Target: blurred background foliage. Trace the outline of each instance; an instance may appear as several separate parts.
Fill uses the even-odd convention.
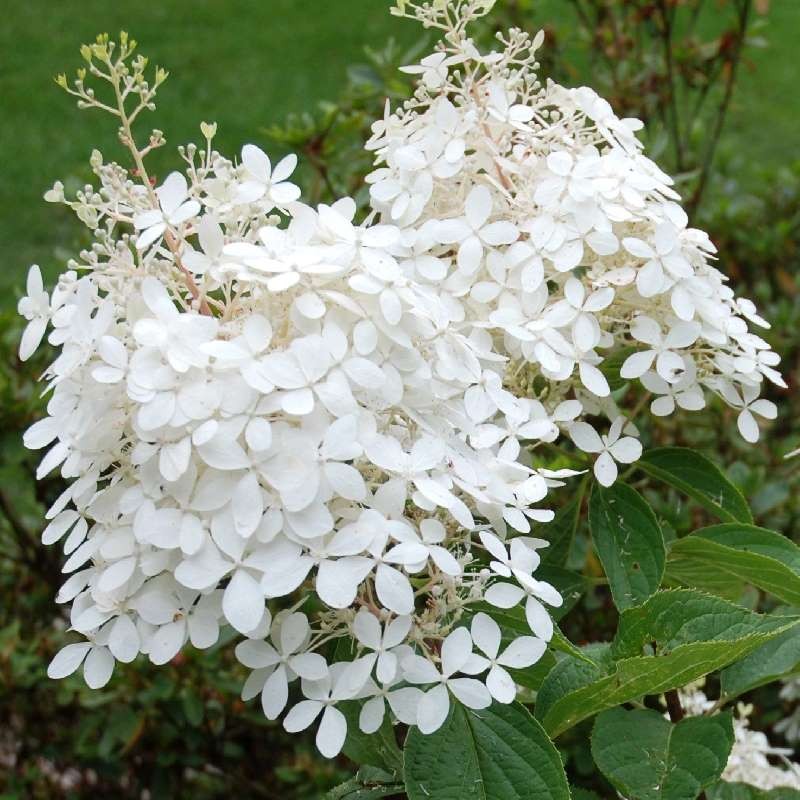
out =
[[[64,614],[51,600],[61,579],[59,551],[39,545],[44,510],[62,489],[57,477],[34,483],[35,457],[21,448],[21,432],[39,415],[42,402],[34,381],[48,361],[47,353],[22,366],[15,355],[21,329],[14,310],[28,264],[38,262],[52,279],[85,242],[68,212],[45,205],[41,194],[59,178],[71,192],[89,180],[88,154],[96,146],[110,159],[124,156],[103,119],[78,113],[50,82],[53,75],[78,63],[77,46],[103,30],[129,29],[152,61],[171,69],[154,123],[174,145],[197,139],[200,120],[220,122],[216,145],[231,155],[249,140],[276,154],[292,149],[301,156],[300,180],[308,203],[324,202],[347,193],[362,197],[361,180],[371,163],[360,147],[388,97],[395,104],[409,93],[408,80],[395,69],[420,57],[431,44],[414,26],[388,16],[388,0],[204,0],[151,3],[34,0],[6,7],[0,33],[0,146],[5,154],[0,190],[0,245],[5,258],[0,309],[0,798],[216,798],[236,791],[249,798],[317,798],[353,771],[345,758],[331,764],[318,759],[309,740],[282,737],[280,727],[237,699],[242,675],[224,642],[198,658],[191,652],[159,670],[142,663],[119,668],[107,689],[91,693],[76,677],[57,683],[45,678],[45,667],[64,637]],[[740,293],[754,298],[773,326],[767,337],[783,358],[789,391],[772,393],[782,413],[758,446],[747,445],[736,435],[735,415],[717,403],[702,412],[648,423],[643,441],[699,447],[721,463],[751,501],[757,521],[800,541],[800,462],[782,458],[800,445],[800,403],[796,395],[800,341],[800,62],[795,51],[800,24],[799,0],[501,0],[476,36],[489,45],[495,30],[512,26],[547,30],[543,73],[570,85],[589,83],[611,100],[618,112],[646,120],[648,152],[677,177],[695,225],[708,229],[720,250],[720,264]],[[596,640],[613,630],[614,617],[605,587],[592,588],[562,622],[567,633],[577,642]],[[578,728],[561,745],[572,778],[589,787],[594,780],[585,732]],[[673,495],[649,496],[666,526],[679,536],[701,521]],[[768,726],[782,715],[773,690],[755,696],[760,722]],[[584,535],[576,537],[572,565],[592,572],[592,557]],[[153,156],[163,175],[176,161],[168,146]]]

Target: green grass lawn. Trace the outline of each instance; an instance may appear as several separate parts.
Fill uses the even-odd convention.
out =
[[[337,96],[348,64],[361,59],[364,44],[382,45],[390,35],[408,43],[419,34],[412,24],[388,16],[388,0],[165,0],[156,3],[98,0],[30,0],[5,7],[0,32],[0,146],[4,155],[0,185],[0,251],[5,259],[0,279],[0,305],[13,304],[29,263],[38,262],[52,275],[69,255],[76,231],[69,215],[44,203],[41,195],[57,178],[78,186],[88,177],[86,163],[92,147],[99,147],[108,158],[121,157],[112,119],[93,112],[80,112],[52,81],[54,74],[80,66],[77,46],[102,31],[128,30],[152,61],[168,68],[172,74],[160,94],[159,110],[148,119],[165,132],[171,145],[197,139],[200,120],[219,122],[218,145],[233,155],[246,141],[265,142],[260,129],[318,101]],[[752,162],[775,163],[798,154],[798,64],[795,41],[800,30],[800,0],[775,0],[766,33],[770,48],[752,51],[730,119],[729,134]],[[569,29],[563,0],[543,0],[535,19],[556,22]],[[156,154],[166,170],[173,152]]]

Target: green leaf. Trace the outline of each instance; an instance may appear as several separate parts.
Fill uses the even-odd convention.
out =
[[[670,549],[669,560],[678,566],[679,572],[682,565],[688,565],[701,582],[704,573],[714,576],[714,580],[719,580],[718,575],[727,576],[733,581],[746,582],[774,595],[785,602],[800,605],[800,548],[785,536],[773,531],[739,523],[730,523],[705,528],[674,542]]]
[[[322,796],[321,800],[377,800],[381,798],[402,794],[404,787],[396,781],[396,775],[377,769],[366,767],[360,770],[353,778],[334,788]]]
[[[397,744],[394,729],[386,715],[378,731],[368,735],[361,731],[358,722],[362,703],[358,701],[338,703],[337,707],[343,713],[347,721],[347,735],[343,749],[344,754],[359,766],[367,765],[385,770],[390,773],[400,774],[402,769],[403,755]]]
[[[638,348],[634,346],[629,346],[617,350],[610,354],[604,359],[599,368],[606,378],[610,388],[611,392],[615,392],[627,384],[629,381],[621,376],[621,372],[622,366],[629,356],[636,352]]]
[[[549,800],[569,800],[569,791],[561,759],[558,752],[541,727],[523,706],[517,703],[509,705],[495,704],[485,710],[473,711],[454,702],[443,726],[433,734],[427,736],[412,727],[405,745],[405,785],[409,800]]]
[[[703,789],[716,781],[725,767],[734,741],[732,717],[730,712],[708,717],[691,717],[674,725],[656,711],[615,708],[604,712],[597,717],[591,739],[592,756],[601,772],[628,800],[695,800]]]
[[[800,800],[800,791],[783,787],[770,790],[762,790],[749,784],[720,781],[708,790],[707,794],[708,800]]]
[[[646,451],[636,465],[652,476],[672,486],[695,500],[702,506],[725,522],[736,522],[753,523],[753,518],[747,503],[738,488],[732,484],[717,466],[704,456],[688,448],[667,447]]]
[[[595,667],[568,657],[561,660],[546,677],[537,696],[536,715],[551,736],[557,736],[575,724],[601,711],[641,697],[677,688],[739,660],[797,623],[797,618],[761,615],[698,591],[682,589],[659,592],[641,606],[622,611],[618,630],[612,646],[604,650],[587,650],[591,656],[599,655]]]
[[[555,621],[559,621],[575,606],[582,595],[586,592],[587,586],[586,578],[580,574],[557,566],[542,564],[536,571],[535,577],[540,580],[544,580],[554,586],[559,592],[563,599],[563,604],[558,608],[551,608],[550,613]]]
[[[606,574],[615,604],[621,610],[642,603],[656,592],[663,578],[666,556],[663,536],[654,512],[643,498],[633,488],[617,482],[610,489],[595,485],[592,490],[589,506],[589,525],[597,552]]]
[[[564,567],[567,563],[580,520],[580,515],[583,498],[588,482],[584,479],[579,485],[577,493],[556,513],[555,517],[543,530],[550,546],[542,551],[542,564]]]
[[[721,671],[721,694],[726,699],[730,699],[759,686],[769,683],[781,677],[797,671],[800,666],[800,626],[789,629],[766,644],[753,651],[750,655]]]

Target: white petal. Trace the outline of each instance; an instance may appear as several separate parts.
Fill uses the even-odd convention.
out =
[[[84,665],[84,677],[89,688],[98,689],[106,685],[110,679],[114,668],[115,662],[113,656],[107,648],[103,647],[93,647],[86,658]]]
[[[611,455],[607,452],[603,452],[597,459],[594,464],[594,473],[600,484],[606,487],[613,485],[617,478],[618,474],[618,469]]]
[[[440,685],[431,689],[422,696],[417,707],[417,724],[422,734],[429,734],[438,730],[447,718],[450,704],[449,693],[444,685]]]
[[[73,673],[77,670],[92,647],[91,643],[87,642],[80,642],[67,645],[57,653],[48,666],[47,671],[48,677],[52,679],[61,679]]]
[[[480,239],[476,236],[471,236],[464,240],[459,248],[457,258],[457,263],[460,271],[466,275],[474,275],[480,267],[484,252]]]
[[[742,436],[747,442],[754,443],[758,441],[760,434],[759,428],[755,418],[748,408],[744,408],[740,413],[737,419],[737,426]]]
[[[186,620],[180,619],[162,626],[154,633],[149,642],[148,652],[151,662],[157,665],[164,665],[177,655],[185,641],[186,631]]]
[[[460,626],[450,633],[443,642],[441,650],[441,667],[444,675],[449,676],[459,672],[467,662],[472,652],[472,639],[468,629]]]
[[[328,758],[332,758],[339,754],[344,744],[347,733],[347,723],[343,713],[331,705],[325,709],[316,738],[316,745],[321,754]]]
[[[493,698],[500,703],[507,704],[513,702],[516,696],[516,687],[513,680],[508,672],[500,666],[494,665],[486,677],[486,687]]]
[[[414,609],[414,602],[413,589],[407,576],[398,570],[385,564],[379,564],[376,571],[375,588],[379,600],[384,607],[400,615],[410,614]]]
[[[403,687],[403,688],[390,692],[387,697],[390,706],[394,714],[400,722],[409,725],[416,724],[418,716],[418,707],[423,694],[419,689],[412,687]]]
[[[117,660],[124,663],[128,663],[134,660],[139,653],[140,639],[136,626],[128,615],[121,615],[112,625],[108,643],[109,650]]]
[[[501,640],[501,631],[499,626],[496,621],[486,614],[481,612],[474,616],[471,626],[471,630],[472,638],[476,646],[491,659],[495,659],[499,651]]]
[[[489,190],[486,186],[480,185],[473,188],[467,197],[465,204],[465,211],[467,220],[473,230],[477,230],[482,227],[491,214],[492,206],[491,194]]]
[[[569,429],[569,434],[576,446],[582,451],[588,453],[597,453],[602,451],[604,446],[602,441],[596,430],[587,423],[582,422],[578,422],[571,425]]]
[[[236,569],[223,595],[222,609],[225,617],[232,626],[241,633],[246,634],[254,630],[258,625],[264,613],[264,594],[258,582],[245,569]]]
[[[526,619],[533,633],[539,638],[547,642],[551,640],[554,629],[552,618],[543,605],[534,598],[529,596],[526,605]]]
[[[245,666],[251,669],[261,669],[267,667],[271,667],[279,663],[281,659],[280,655],[271,644],[262,640],[250,639],[239,643],[235,649],[235,654],[238,661]]]
[[[333,608],[347,608],[353,603],[359,586],[373,568],[374,562],[370,559],[364,557],[355,556],[332,560],[325,560],[320,564],[316,580],[316,591],[322,601]]]
[[[303,700],[293,707],[288,713],[284,719],[283,726],[286,731],[292,733],[298,732],[306,729],[312,724],[324,706],[320,701],[314,700]]]
[[[610,446],[609,451],[615,460],[621,463],[627,464],[635,462],[641,457],[642,451],[642,446],[638,439],[631,437],[624,437]]]
[[[490,604],[499,608],[511,608],[517,605],[526,593],[519,587],[509,583],[503,582],[499,582],[491,585],[486,591],[483,598]]]
[[[361,608],[356,615],[353,624],[353,631],[358,641],[362,644],[371,649],[376,650],[380,647],[382,635],[380,623],[377,617],[365,608]]]
[[[491,705],[492,698],[486,686],[479,680],[472,678],[456,678],[448,682],[448,687],[455,697],[464,705],[470,708],[477,709],[481,709],[486,708]]]
[[[499,658],[498,663],[511,668],[520,669],[529,667],[539,661],[546,651],[546,643],[540,639],[534,637],[522,636],[513,640]]]
[[[266,681],[261,695],[262,709],[267,719],[272,720],[277,719],[284,709],[288,700],[288,682],[285,667],[281,664],[269,677]]]
[[[620,376],[626,380],[638,378],[648,371],[652,365],[656,355],[655,350],[646,350],[633,353],[625,360],[620,371]]]
[[[300,677],[309,680],[320,680],[326,677],[328,673],[328,665],[324,657],[317,653],[300,653],[289,658],[289,664],[292,670]]]
[[[383,721],[385,713],[385,702],[383,697],[377,696],[368,700],[362,708],[359,717],[359,726],[362,732],[369,734],[375,733],[380,727]]]

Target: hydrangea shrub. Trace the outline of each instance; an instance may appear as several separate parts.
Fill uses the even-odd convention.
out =
[[[783,387],[777,356],[755,330],[768,324],[729,287],[707,234],[691,227],[670,178],[642,153],[636,120],[622,119],[590,88],[569,89],[539,77],[536,53],[544,41],[516,29],[498,37],[498,50],[481,54],[468,36],[468,24],[492,5],[478,0],[398,4],[394,11],[442,32],[436,51],[405,70],[419,79],[414,97],[373,124],[368,214],[361,220],[351,197],[311,209],[292,180],[296,156],[274,162],[253,143],[232,160],[214,150],[215,125],[202,124],[204,143],[181,148],[182,168],[161,179],[148,173],[147,155],[165,142],[157,130],[143,146],[134,138],[134,121],[151,109],[165,71],[151,78],[133,40],[102,37],[82,50],[86,65],[73,83],[57,80],[82,106],[111,113],[134,163],[128,167],[91,156],[97,182],[69,200],[58,182],[46,198],[70,206],[94,236],[48,294],[34,266],[19,311],[29,320],[19,355],[28,358],[46,335],[59,352],[45,374],[48,415],[25,433],[27,446],[45,450],[38,476],[58,470],[69,486],[48,512],[44,544],[62,544],[66,558],[58,602],[70,604],[70,628],[83,637],[57,653],[48,672],[57,679],[81,669],[89,686],[104,687],[118,662],[167,663],[188,645],[201,650],[215,645],[226,627],[237,633],[236,657],[250,672],[241,692],[292,733],[315,726],[318,750],[329,758],[356,740],[374,783],[418,797],[510,797],[563,797],[570,796],[562,764],[550,739],[598,712],[666,692],[673,727],[678,688],[741,659],[790,629],[793,618],[757,614],[705,593],[698,566],[724,562],[729,573],[789,603],[800,582],[795,546],[778,534],[753,527],[745,501],[717,468],[698,454],[674,449],[643,452],[633,417],[698,411],[714,396],[735,409],[743,439],[757,442],[760,419],[775,419],[776,405],[760,396],[769,381]],[[577,514],[588,481],[591,534],[621,619],[615,642],[584,651],[566,640],[555,624],[566,598],[566,549],[557,540],[550,493],[577,493]],[[619,477],[631,465],[687,494],[722,521],[668,552],[658,520],[644,498]],[[456,793],[452,766],[436,760],[444,745],[462,756],[478,787]],[[696,797],[722,775],[733,737],[719,767],[698,778],[695,793],[630,796]],[[622,382],[640,387],[637,409],[619,407]],[[762,559],[785,569],[777,581]]]

